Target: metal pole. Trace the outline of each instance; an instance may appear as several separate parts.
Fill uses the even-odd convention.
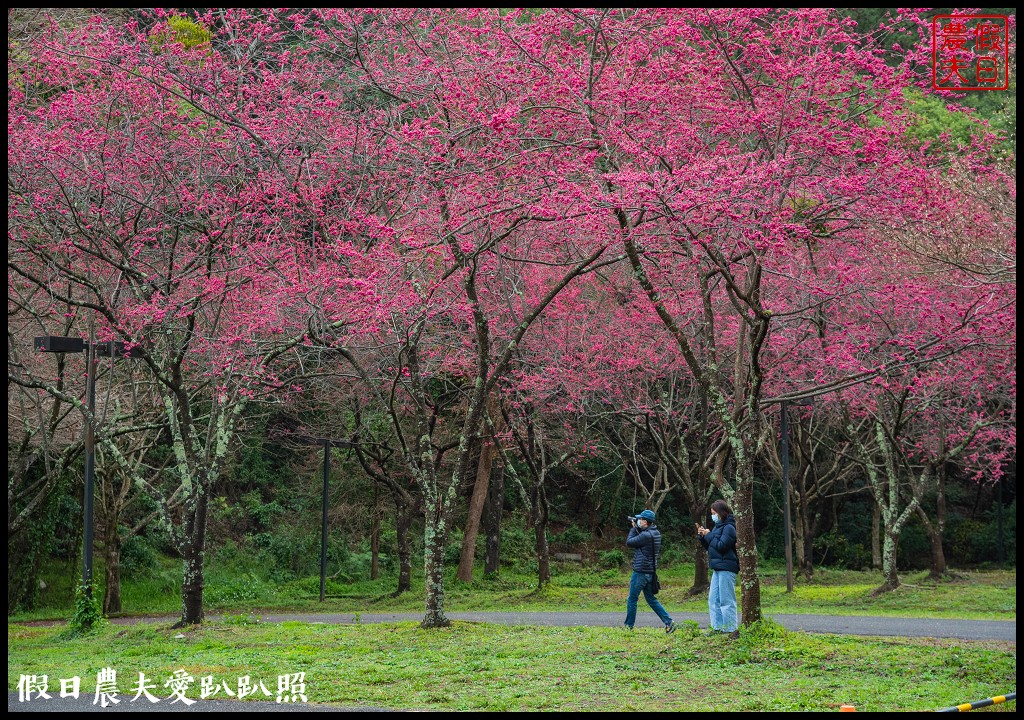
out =
[[[325,598],[326,564],[327,533],[328,484],[330,461],[330,442],[325,440],[324,445],[322,509],[322,532],[321,547],[320,570],[320,601],[323,602]]]
[[[1003,506],[1002,487],[1003,481],[1001,477],[997,482],[997,554],[998,564],[1002,567],[1004,560],[1004,544],[1003,521]]]
[[[784,525],[786,572],[787,592],[793,592],[793,578],[790,515],[789,472],[788,423],[788,407],[786,401],[781,401],[781,405],[782,465],[784,501]]]
[[[87,349],[87,402],[89,414],[85,431],[85,485],[83,503],[84,524],[82,581],[88,597],[92,597],[93,540],[94,536],[93,520],[94,500],[95,438],[94,434],[96,365],[95,356],[95,344],[91,339]]]

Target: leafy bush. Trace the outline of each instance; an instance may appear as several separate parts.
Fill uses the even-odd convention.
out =
[[[187,18],[179,16],[171,16],[167,22],[168,30],[155,33],[150,37],[150,43],[154,54],[159,54],[164,46],[171,42],[181,43],[187,49],[209,45],[213,34],[202,25]]]
[[[319,531],[311,531],[301,528],[283,526],[276,532],[262,532],[251,536],[252,543],[259,549],[257,560],[263,574],[276,582],[309,575],[319,575],[321,537]],[[349,550],[344,540],[328,535],[328,568],[345,564],[349,554]]]
[[[598,566],[605,569],[619,569],[626,565],[626,558],[625,553],[621,550],[611,550],[598,553],[597,562]]]
[[[107,622],[102,613],[102,607],[94,585],[91,594],[86,585],[80,583],[75,592],[75,606],[73,614],[69,621],[67,629],[61,635],[66,639],[76,638],[96,632]]]
[[[152,574],[157,568],[157,553],[145,539],[137,535],[133,535],[125,539],[121,546],[120,565],[121,574],[124,579],[133,579]]]
[[[692,561],[692,540],[689,538],[682,538],[669,541],[663,541],[662,551],[659,555],[659,567],[673,565],[688,561]]]
[[[556,545],[567,549],[571,549],[579,546],[590,540],[590,534],[575,525],[569,525],[565,530],[560,533],[553,535],[551,539],[552,545]]]
[[[247,514],[253,521],[257,529],[262,530],[272,529],[279,521],[281,516],[285,514],[285,509],[278,501],[265,502],[259,490],[254,490],[241,496],[241,503]]]
[[[504,565],[518,565],[524,562],[528,562],[534,559],[535,549],[535,540],[533,530],[527,526],[525,516],[520,513],[516,513],[511,517],[503,522],[501,527],[500,548],[500,556]]]

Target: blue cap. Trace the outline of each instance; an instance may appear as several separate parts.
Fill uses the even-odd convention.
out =
[[[655,519],[655,513],[649,509],[643,511],[637,515],[638,518],[646,519],[649,523],[653,523]]]

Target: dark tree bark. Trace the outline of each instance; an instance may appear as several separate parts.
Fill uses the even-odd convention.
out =
[[[549,510],[544,484],[536,481],[531,489],[531,520],[535,537],[535,547],[538,563],[538,589],[547,585],[551,582],[550,567],[550,556],[546,531],[548,522]]]
[[[103,603],[103,614],[119,613],[122,609],[121,596],[120,566],[121,542],[115,521],[112,530],[108,529],[105,535],[104,544],[105,577]]]
[[[494,575],[498,573],[500,568],[500,526],[504,505],[504,464],[498,461],[493,467],[483,518],[483,529],[486,536],[486,548],[484,569],[485,575]]]
[[[408,493],[402,493],[395,491],[393,495],[396,503],[397,513],[396,533],[397,537],[397,552],[399,563],[399,572],[397,588],[394,594],[398,595],[411,590],[411,581],[412,553],[410,527],[419,510],[418,505]]]
[[[463,582],[472,582],[473,566],[475,558],[476,541],[478,536],[485,503],[488,493],[493,461],[498,452],[493,442],[485,442],[481,449],[473,491],[469,505],[459,564],[456,577]]]

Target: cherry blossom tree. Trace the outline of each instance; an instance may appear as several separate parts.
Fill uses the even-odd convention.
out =
[[[209,492],[224,467],[244,408],[266,390],[282,385],[273,368],[276,360],[303,342],[309,297],[306,268],[317,294],[330,287],[337,298],[319,304],[328,324],[349,322],[343,302],[352,277],[317,278],[308,236],[315,217],[294,186],[324,176],[308,168],[302,150],[295,150],[298,123],[306,124],[301,137],[327,142],[317,130],[316,93],[300,81],[304,70],[278,66],[276,74],[262,71],[253,56],[214,51],[208,43],[178,43],[173,24],[158,24],[151,33],[96,22],[66,32],[55,25],[22,53],[29,53],[9,76],[9,278],[46,290],[52,303],[90,317],[102,339],[114,338],[136,347],[156,381],[170,432],[183,508],[180,516],[169,517],[184,564],[182,623],[202,621],[203,572]],[[110,444],[112,457],[143,486],[141,472]],[[58,397],[59,389],[49,384],[44,389]]]

